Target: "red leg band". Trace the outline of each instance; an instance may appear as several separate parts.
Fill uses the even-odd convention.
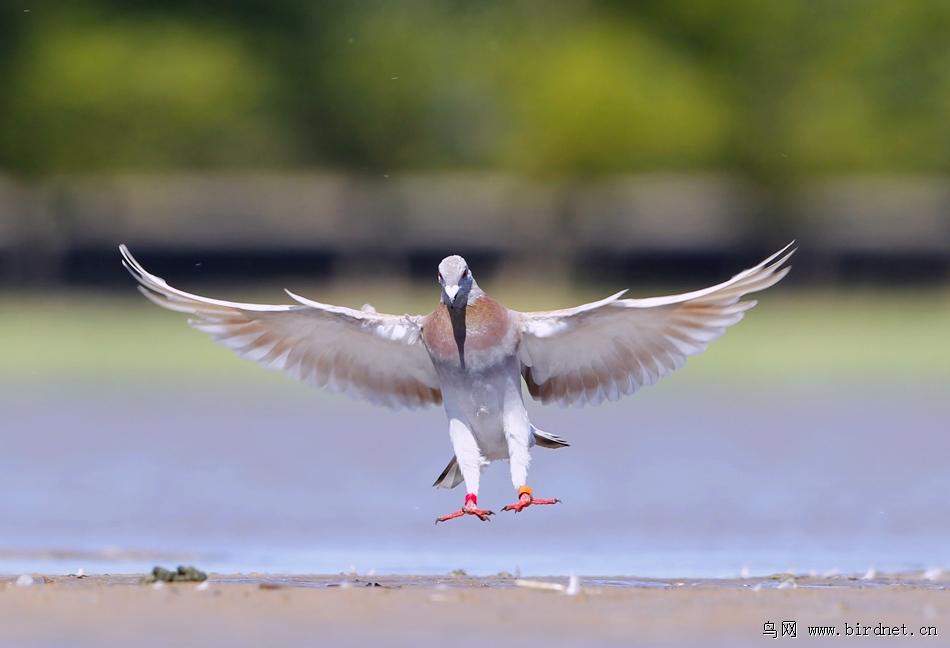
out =
[[[477,496],[474,494],[468,493],[470,494],[466,494],[465,499],[465,503],[467,506],[470,502],[473,505],[477,505]]]

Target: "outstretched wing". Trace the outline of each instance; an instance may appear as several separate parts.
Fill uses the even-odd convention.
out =
[[[421,318],[380,314],[369,309],[359,310],[323,304],[288,293],[299,305],[266,305],[229,302],[197,296],[171,287],[161,278],[147,272],[122,244],[120,248],[125,266],[141,285],[139,290],[153,302],[168,309],[195,315],[201,319],[188,320],[191,326],[210,335],[218,343],[233,350],[238,356],[254,361],[267,369],[284,371],[292,377],[312,385],[397,409],[401,407],[413,408],[441,403],[440,383],[434,367],[420,339]]]
[[[597,405],[605,399],[612,401],[633,393],[682,367],[687,357],[704,351],[708,343],[724,334],[726,328],[739,321],[755,301],[738,302],[742,295],[762,290],[778,282],[790,269],[782,266],[794,251],[790,245],[757,265],[716,286],[680,295],[643,299],[621,299],[622,292],[600,301],[565,310],[521,313],[522,335],[519,351],[523,375],[531,395],[544,403],[555,402],[564,407],[570,404],[581,407],[585,404]]]

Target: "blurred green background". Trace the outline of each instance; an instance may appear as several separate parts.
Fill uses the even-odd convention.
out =
[[[66,172],[318,166],[379,170],[490,168],[543,175],[590,175],[666,170],[733,169],[771,183],[802,175],[876,171],[945,174],[950,168],[950,4],[930,0],[724,1],[457,2],[453,1],[370,2],[107,0],[9,0],[0,11],[0,164],[10,172],[35,175]]]
[[[499,169],[542,176],[585,176],[664,170],[733,170],[767,183],[782,183],[805,175],[868,172],[944,174],[950,169],[950,3],[929,0],[828,0],[824,2],[731,0],[503,2],[420,1],[386,2],[223,0],[9,0],[0,10],[0,165],[11,173],[35,176],[95,171],[323,167],[357,170]]]
[[[950,267],[950,3],[930,0],[802,0],[463,2],[452,0],[363,1],[243,0],[12,0],[0,6],[0,285],[125,285],[114,249],[122,241],[160,270],[186,268],[179,277],[213,281],[294,275],[320,279],[388,271],[409,278],[430,277],[432,264],[449,252],[463,252],[485,275],[531,271],[539,278],[618,285],[704,282],[722,278],[795,238],[801,247],[792,283],[947,284]]]
[[[109,283],[117,241],[167,255],[187,249],[231,255],[262,252],[258,271],[265,274],[346,273],[367,253],[416,276],[448,251],[484,255],[485,267],[544,248],[576,279],[649,281],[679,272],[685,279],[708,280],[796,237],[808,262],[799,279],[832,282],[852,279],[946,282],[950,271],[950,3],[932,0],[614,1],[609,0],[505,1],[407,0],[403,2],[271,0],[11,0],[0,7],[0,282],[13,286],[62,282]],[[232,257],[219,274],[226,277],[236,266]],[[274,262],[289,249],[303,255]]]

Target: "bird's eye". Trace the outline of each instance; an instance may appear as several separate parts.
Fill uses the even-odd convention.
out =
[[[438,274],[438,278],[440,282],[441,281],[443,280],[443,277],[440,271]]]
[[[469,270],[467,269],[465,269],[462,275],[463,279],[468,278],[469,274]]]

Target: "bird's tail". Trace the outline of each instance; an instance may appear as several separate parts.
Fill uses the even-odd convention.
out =
[[[463,477],[458,465],[457,459],[454,455],[448,465],[432,486],[450,489],[454,488],[463,482]]]
[[[554,449],[565,447],[569,447],[569,444],[561,437],[557,435],[537,429],[534,425],[531,425],[531,432],[535,444],[542,447]]]

